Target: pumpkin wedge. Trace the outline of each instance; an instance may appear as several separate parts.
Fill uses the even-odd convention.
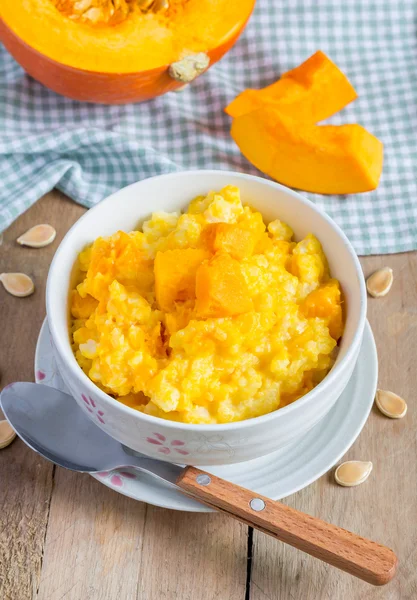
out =
[[[259,90],[247,89],[240,94],[225,108],[225,112],[233,117],[237,117],[257,109],[266,104],[280,110],[282,113],[295,116],[301,120],[313,123],[323,120],[338,112],[357,97],[356,91],[342,71],[321,51],[318,51],[297,67],[283,74],[281,79],[269,86]]]
[[[243,115],[233,120],[231,134],[244,156],[259,169],[284,185],[315,193],[330,194],[344,194],[366,192],[376,188],[381,174],[383,161],[383,143],[358,124],[335,126],[328,125],[320,126],[298,122],[298,118],[291,118],[272,108],[265,107]]]
[[[146,100],[179,88],[194,79],[222,57],[239,37],[253,9],[255,0],[0,0],[0,39],[12,55],[30,75],[58,93],[78,100],[114,104]]]

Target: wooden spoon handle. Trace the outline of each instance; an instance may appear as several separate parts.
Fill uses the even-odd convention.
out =
[[[177,485],[184,491],[209,506],[221,511],[249,525],[348,573],[375,585],[383,585],[389,582],[394,576],[397,564],[397,557],[391,549],[301,512],[276,501],[267,498],[193,467],[187,467],[177,480]]]

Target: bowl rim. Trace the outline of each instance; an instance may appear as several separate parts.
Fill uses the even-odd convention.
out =
[[[203,433],[210,433],[231,430],[239,430],[270,421],[288,414],[314,400],[318,395],[326,392],[332,387],[347,364],[353,359],[362,339],[366,318],[367,297],[364,276],[358,257],[345,233],[322,209],[296,191],[274,181],[262,177],[234,171],[214,169],[191,169],[189,170],[171,172],[145,178],[121,188],[105,198],[84,213],[71,227],[60,242],[50,266],[46,287],[46,310],[54,348],[69,371],[89,392],[97,394],[104,402],[118,408],[121,412],[143,421],[169,429],[181,429]],[[85,374],[72,354],[74,360],[68,363],[59,347],[65,343],[59,338],[53,317],[54,307],[52,291],[55,274],[59,269],[60,258],[73,234],[83,220],[91,217],[91,214],[99,210],[102,205],[114,202],[118,195],[150,179],[166,180],[184,177],[196,177],[203,175],[227,175],[240,179],[254,181],[293,197],[319,214],[342,240],[354,264],[359,285],[360,299],[360,311],[356,328],[352,341],[341,361],[334,366],[320,383],[305,395],[288,405],[266,414],[239,421],[216,424],[192,424],[157,417],[140,412],[120,402],[104,392]]]

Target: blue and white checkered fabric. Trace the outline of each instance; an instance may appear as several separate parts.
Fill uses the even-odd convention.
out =
[[[333,119],[333,123],[360,122],[385,143],[385,166],[379,189],[371,193],[347,196],[307,195],[331,215],[345,231],[359,254],[390,253],[417,249],[417,37],[415,31],[417,4],[412,0],[258,0],[254,14],[238,43],[222,61],[180,93],[171,93],[144,104],[111,107],[79,103],[56,95],[28,77],[4,49],[0,49],[0,232],[45,193],[55,187],[89,208],[114,191],[137,180],[164,172],[193,168],[216,168],[258,173],[240,153],[229,135],[230,119],[222,110],[245,87],[261,87],[274,81],[285,71],[297,65],[318,49],[323,50],[347,73],[360,97]]]

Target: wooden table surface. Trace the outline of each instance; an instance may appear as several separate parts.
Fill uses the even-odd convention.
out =
[[[393,288],[387,298],[369,301],[369,317],[377,342],[380,369],[379,387],[397,392],[408,401],[409,411],[404,419],[396,421],[385,418],[374,408],[361,434],[345,458],[374,461],[374,469],[366,484],[349,490],[335,486],[331,472],[285,501],[289,505],[386,544],[396,551],[400,562],[397,576],[387,587],[374,588],[224,516],[215,514],[190,514],[164,510],[129,499],[110,490],[89,476],[70,472],[54,466],[31,451],[18,439],[0,453],[0,600],[7,600],[216,600],[381,600],[415,600],[417,596],[417,416],[416,405],[417,374],[416,363],[417,337],[417,253],[362,258],[365,275],[384,265],[392,266],[395,276]],[[44,288],[49,264],[60,239],[84,210],[57,192],[51,192],[16,221],[5,233],[0,252],[0,271],[22,271],[32,276],[36,284],[35,295],[22,299],[15,298],[0,290],[1,353],[0,362],[1,386],[17,380],[33,380],[33,364],[36,341],[45,313]],[[57,238],[51,246],[38,250],[19,247],[14,240],[34,223],[51,223],[57,230]]]

